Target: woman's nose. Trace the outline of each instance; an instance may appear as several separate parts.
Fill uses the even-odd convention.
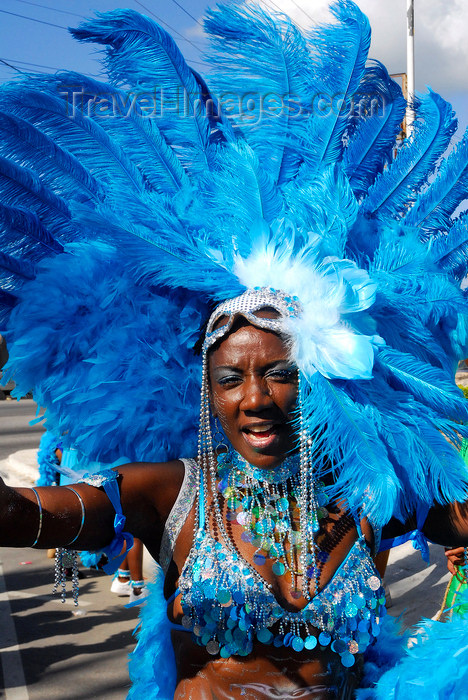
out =
[[[244,383],[244,394],[241,403],[241,409],[245,411],[255,411],[257,412],[269,407],[273,403],[268,383],[260,378],[255,377],[248,380]]]

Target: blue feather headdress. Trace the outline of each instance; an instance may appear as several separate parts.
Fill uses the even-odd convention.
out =
[[[271,286],[299,297],[304,313],[290,329],[292,351],[305,377],[303,408],[306,425],[324,459],[321,468],[333,468],[336,493],[381,525],[394,514],[403,517],[418,504],[466,498],[467,473],[454,448],[465,431],[468,409],[454,382],[455,363],[466,349],[466,298],[459,286],[468,269],[466,214],[456,215],[467,193],[467,138],[444,161],[443,157],[457,124],[450,105],[432,91],[417,100],[414,135],[399,146],[394,145],[406,104],[400,90],[380,63],[366,61],[371,36],[367,19],[350,0],[339,0],[331,6],[336,22],[303,35],[288,18],[253,5],[225,6],[209,11],[205,27],[211,38],[210,76],[203,78],[188,66],[172,38],[153,21],[127,9],[98,15],[72,32],[77,39],[104,45],[109,85],[74,73],[32,76],[0,88],[0,294],[2,331],[8,338],[10,357],[7,372],[16,382],[18,396],[32,390],[38,403],[47,407],[46,424],[90,459],[112,462],[123,453],[133,460],[161,460],[195,453],[200,382],[199,360],[192,354],[200,329],[214,305],[255,286]]]

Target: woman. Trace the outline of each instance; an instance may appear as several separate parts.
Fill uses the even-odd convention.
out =
[[[166,567],[165,593],[168,603],[167,613],[174,625],[172,640],[178,672],[174,698],[299,697],[324,698],[351,698],[361,676],[361,653],[377,633],[380,616],[384,614],[384,593],[371,559],[377,537],[367,519],[354,519],[344,501],[321,502],[320,525],[315,535],[317,571],[305,573],[301,569],[304,544],[296,544],[302,516],[295,482],[303,449],[293,423],[298,414],[298,370],[291,358],[286,338],[268,328],[280,320],[281,307],[275,310],[275,295],[270,293],[269,308],[255,308],[264,302],[264,293],[250,295],[249,321],[235,310],[227,318],[225,304],[208,325],[216,335],[208,349],[209,402],[224,431],[226,441],[219,454],[217,474],[206,464],[201,476],[196,461],[129,465],[117,468],[125,528],[142,539],[152,555]],[[73,487],[29,489],[2,489],[2,533],[15,527],[14,542],[10,533],[1,544],[11,546],[41,546],[106,547],[112,539],[114,510],[103,489],[77,483]],[[425,526],[434,540],[455,542],[468,540],[468,524],[455,507],[430,513]],[[247,475],[247,463],[256,469],[253,482],[259,483],[284,469],[275,487],[270,484],[271,500],[239,483],[227,493],[228,483],[244,469]],[[299,611],[316,607],[317,598],[332,599],[336,617],[334,627],[322,617],[322,628],[317,627],[318,616],[297,617]],[[172,553],[161,549],[165,526],[171,537]],[[341,609],[352,623],[345,636],[339,616]],[[230,569],[234,552],[241,569],[236,576]],[[198,462],[211,461],[214,455],[201,449]],[[192,588],[201,580],[205,582],[196,601]],[[216,613],[206,624],[207,600]],[[254,498],[260,512],[239,501]],[[184,509],[176,515],[173,504],[184,498]],[[256,611],[247,624],[241,625],[246,610]],[[195,479],[200,483],[197,494],[186,483]],[[275,604],[260,600],[265,588]],[[282,552],[271,555],[274,545],[283,547]],[[288,621],[288,611],[296,616],[296,622]],[[293,635],[293,646],[287,644],[287,635]],[[207,640],[197,627],[204,626]],[[262,529],[266,517],[272,521]],[[258,328],[251,312],[258,318]]]
[[[251,7],[229,5],[210,12],[206,24],[215,48],[210,86],[185,61],[169,35],[148,19],[129,10],[103,14],[74,31],[78,38],[106,44],[111,86],[72,74],[36,78],[0,90],[3,166],[1,218],[5,248],[3,305],[9,326],[10,364],[20,394],[34,388],[37,402],[46,405],[49,425],[92,460],[112,462],[124,453],[135,463],[111,473],[62,490],[2,490],[5,514],[21,512],[22,520],[7,543],[108,548],[116,566],[132,535],[141,539],[166,570],[164,602],[150,595],[133,664],[133,698],[214,695],[349,697],[358,682],[362,653],[379,633],[385,598],[372,561],[382,527],[395,516],[420,544],[416,525],[446,544],[465,544],[464,520],[458,506],[443,506],[467,498],[467,472],[449,441],[458,444],[468,410],[453,382],[453,365],[465,340],[466,300],[459,286],[467,266],[463,222],[450,218],[464,195],[456,182],[465,151],[461,147],[428,183],[456,126],[451,107],[433,92],[421,98],[413,138],[395,153],[393,146],[406,103],[381,64],[365,65],[371,35],[367,20],[352,3],[342,0],[332,7],[337,22],[305,36],[286,18]],[[200,363],[192,354],[203,317],[209,317],[202,348],[200,421]],[[173,676],[169,647],[173,646],[179,671]],[[385,108],[384,119],[372,109],[374,97]],[[217,446],[215,417],[224,429]],[[199,656],[187,663],[196,639]],[[176,458],[197,454],[196,462]]]

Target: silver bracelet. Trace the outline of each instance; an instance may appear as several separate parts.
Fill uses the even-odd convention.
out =
[[[81,507],[81,512],[82,514],[81,521],[77,535],[67,544],[63,547],[68,547],[76,541],[80,535],[82,531],[85,519],[85,508],[83,500],[80,494],[74,489],[72,487],[66,486],[66,488],[74,493],[78,497]]]
[[[37,534],[35,539],[32,545],[29,546],[33,547],[37,544],[42,530],[43,514],[43,510],[41,501],[38,493],[36,489],[32,488],[31,490],[33,491],[36,497],[38,505],[39,511],[39,521]]]

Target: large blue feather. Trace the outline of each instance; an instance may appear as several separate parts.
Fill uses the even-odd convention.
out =
[[[5,336],[11,312],[15,306],[17,302],[17,297],[16,293],[8,292],[0,288],[0,333]]]
[[[357,196],[365,194],[383,168],[391,159],[396,137],[401,127],[405,112],[406,103],[399,85],[390,78],[386,69],[381,63],[375,62],[366,70],[357,95],[357,116],[354,117],[355,127],[343,156],[343,163],[351,185]]]
[[[257,153],[263,167],[271,176],[275,183],[281,183],[288,180],[297,173],[297,169],[304,155],[304,141],[307,137],[307,123],[311,115],[311,98],[314,92],[312,65],[307,43],[296,27],[284,16],[268,14],[257,6],[225,5],[208,11],[204,26],[211,39],[210,61],[216,70],[212,78],[219,100],[232,110],[232,117],[236,125]]]
[[[453,114],[451,105],[443,100],[438,94],[430,91],[428,95],[423,97],[417,111],[417,120],[414,133],[399,150],[395,159],[377,178],[363,202],[362,211],[368,215],[397,218],[406,213],[407,207],[415,201],[416,193],[436,166],[438,160],[449,144],[450,139],[456,128],[456,120]]]
[[[445,358],[441,355],[440,345],[433,336],[429,329],[419,323],[408,323],[408,317],[399,311],[383,294],[379,294],[373,312],[373,316],[377,323],[377,328],[380,335],[384,335],[387,344],[397,350],[404,352],[411,353],[414,357],[435,367],[444,368],[447,373],[451,370],[444,362]]]
[[[414,396],[420,402],[429,406],[440,413],[448,413],[453,418],[468,421],[468,405],[462,393],[455,385],[451,375],[429,364],[421,362],[411,355],[385,346],[378,351],[378,363],[383,366],[384,372],[393,377],[393,382],[397,388],[406,390]]]
[[[464,312],[465,304],[460,290],[445,274],[431,274],[407,279],[394,273],[379,271],[372,275],[379,285],[379,291],[385,298],[385,303],[393,307],[395,311],[404,317],[408,328],[416,323],[421,324],[422,327],[428,327],[432,330],[445,316],[449,318]]]
[[[0,288],[4,291],[16,296],[23,283],[34,279],[35,275],[35,267],[27,260],[13,257],[4,252],[0,251]],[[9,304],[3,311],[2,316],[9,311]]]
[[[461,281],[466,275],[468,271],[468,213],[464,212],[452,225],[447,234],[442,234],[435,238],[431,247],[431,257],[443,270],[452,275],[457,279]]]
[[[309,235],[317,235],[321,240],[320,250],[323,256],[330,255],[340,257],[347,257],[345,253],[348,234],[356,218],[358,207],[355,196],[341,167],[337,165],[331,165],[317,172],[317,178],[306,180],[300,177],[296,178],[283,188],[288,214]]]
[[[28,258],[34,261],[40,260],[42,257],[49,256],[63,252],[63,247],[44,226],[34,212],[17,208],[13,208],[0,204],[0,223],[2,247],[4,251],[8,251],[14,254],[21,252],[24,257],[25,253]]]
[[[19,259],[0,251],[0,266],[8,275],[1,274],[3,289],[8,289],[12,286],[16,286],[7,280],[11,277],[13,281],[17,278],[23,281],[26,280],[32,280],[35,276],[35,267],[28,261]]]
[[[412,628],[410,645],[404,637],[399,639],[398,649],[395,631],[389,639],[388,633],[383,640],[380,636],[377,644],[372,648],[367,677],[362,685],[362,689],[356,692],[356,700],[387,700],[398,697],[407,700],[413,700],[417,694],[425,695],[429,698],[451,700],[463,697],[468,681],[468,670],[466,652],[468,645],[468,628],[466,616],[468,597],[464,588],[460,587],[454,604],[462,606],[462,614],[453,614],[452,621],[437,621],[430,619],[419,620],[416,628]]]
[[[200,89],[200,95],[204,108],[206,117],[209,121],[211,131],[210,136],[210,140],[215,143],[219,141],[235,141],[236,137],[234,130],[227,116],[222,109],[220,104],[211,91],[203,77],[191,67],[191,71]]]
[[[358,90],[364,71],[370,45],[371,35],[370,26],[367,18],[354,3],[344,0],[337,0],[330,8],[339,23],[317,28],[307,34],[315,68],[315,109],[319,110],[315,130],[311,134],[310,146],[311,150],[310,158],[316,165],[334,163],[341,159],[343,150],[343,138],[347,125],[347,115],[349,111],[351,98]],[[329,114],[321,114],[318,100],[321,95],[325,98],[326,110]],[[340,109],[339,99],[343,101]]]
[[[37,90],[33,81],[31,86],[20,84],[8,84],[0,89],[0,108],[7,112],[18,116],[30,122],[54,140],[65,150],[76,156],[95,178],[105,185],[108,197],[112,194],[125,207],[125,201],[131,201],[133,192],[142,192],[145,187],[143,177],[116,142],[109,138],[108,134],[93,120],[82,114],[79,105],[74,110],[72,100],[57,98],[52,77],[50,93],[46,88],[45,78],[40,78]],[[113,190],[118,189],[118,193],[113,194]]]
[[[50,231],[60,237],[68,238],[76,234],[76,229],[71,220],[70,212],[64,200],[57,196],[42,183],[38,175],[31,170],[20,166],[0,156],[0,193],[1,199],[5,206],[12,207],[19,205],[27,208],[36,213]]]
[[[410,210],[405,218],[405,224],[419,227],[426,236],[433,234],[438,231],[447,231],[452,223],[452,216],[457,208],[468,195],[468,129],[463,138],[440,167],[436,177],[431,183],[425,192],[420,195],[414,207]]]
[[[34,387],[37,401],[47,407],[47,425],[82,452],[89,458],[109,462],[125,454],[131,461],[150,459],[157,461],[192,453],[196,448],[196,439],[199,390],[199,360],[191,352],[203,321],[204,306],[181,291],[163,295],[137,282],[133,270],[140,268],[140,259],[130,251],[124,260],[119,249],[101,244],[76,244],[71,253],[54,257],[42,263],[36,279],[20,290],[20,301],[14,309],[8,337],[10,357],[7,373],[14,371],[18,396]],[[173,407],[169,416],[167,410],[169,404]],[[181,336],[185,350],[181,351]]]
[[[220,265],[220,260],[216,250],[205,246],[203,240],[195,240],[194,230],[185,231],[181,220],[178,231],[174,228],[163,229],[159,226],[157,232],[151,232],[139,226],[133,226],[115,217],[109,211],[101,213],[83,207],[76,215],[80,224],[93,230],[97,237],[120,243],[128,252],[138,256],[138,267],[134,268],[133,273],[138,280],[145,285],[163,285],[176,289],[180,288],[190,290],[192,294],[201,293],[220,300],[240,294],[245,289],[227,266]]]
[[[362,511],[362,493],[372,492],[372,500],[365,504],[364,511],[374,523],[386,522],[391,517],[400,486],[392,464],[388,460],[386,448],[380,439],[375,423],[369,420],[361,406],[351,400],[347,393],[347,383],[339,381],[328,381],[317,372],[310,380],[310,390],[304,398],[302,407],[303,417],[307,422],[316,454],[327,460],[322,468],[332,468],[334,475],[333,495],[340,497],[345,497],[351,508]]]
[[[191,172],[198,173],[209,167],[210,124],[200,107],[201,94],[198,84],[171,36],[156,23],[130,9],[97,14],[97,18],[83,23],[71,32],[76,39],[108,45],[106,56],[106,65],[113,82],[124,89],[129,87],[147,91],[149,97],[156,96],[156,108],[161,115],[160,126],[166,133],[170,143],[178,146],[180,156]]]
[[[18,164],[32,168],[40,173],[41,179],[58,194],[65,197],[98,198],[103,198],[102,189],[78,158],[60,148],[54,140],[25,120],[17,116],[0,112],[0,154],[9,157],[13,156]]]
[[[45,87],[50,90],[53,85],[56,93],[64,96],[64,100],[71,99],[71,85],[76,92],[82,91],[80,98],[80,109],[106,131],[112,140],[120,146],[125,154],[141,172],[149,187],[161,192],[173,194],[183,186],[189,184],[188,178],[177,158],[175,153],[166,142],[158,127],[156,119],[150,118],[148,113],[144,113],[145,104],[143,100],[139,101],[139,93],[135,91],[124,91],[73,72],[61,72],[52,77],[47,77]],[[151,113],[151,105],[146,105],[146,111]]]
[[[468,473],[464,464],[442,433],[452,439],[455,445],[460,443],[455,431],[460,429],[460,423],[447,420],[445,415],[435,411],[428,406],[422,412],[419,402],[406,392],[393,390],[376,365],[373,380],[369,382],[349,382],[346,388],[348,398],[375,428],[394,470],[394,477],[400,486],[394,504],[394,514],[403,519],[423,500],[429,507],[434,501],[447,502],[466,497]]]

